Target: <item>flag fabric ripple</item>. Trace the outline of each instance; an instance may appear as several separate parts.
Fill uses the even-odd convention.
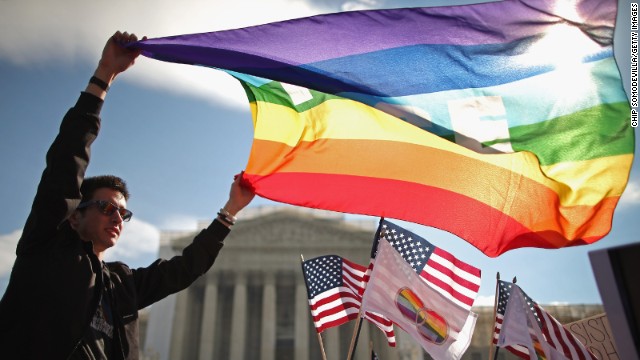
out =
[[[254,140],[244,179],[262,197],[295,205],[392,218],[433,226],[454,233],[492,257],[519,247],[556,248],[594,243],[610,232],[613,213],[628,180],[635,145],[629,105],[613,55],[613,38],[617,0],[506,0],[472,5],[345,12],[292,20],[239,29],[145,40],[134,45],[147,56],[166,61],[208,66],[227,70],[241,81],[247,92],[253,114]]]

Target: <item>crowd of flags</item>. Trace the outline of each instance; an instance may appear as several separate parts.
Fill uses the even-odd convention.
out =
[[[480,286],[481,271],[420,237],[384,219],[393,218],[451,231],[491,258],[520,247],[555,248],[591,244],[609,233],[614,211],[628,181],[635,146],[634,131],[629,125],[630,107],[612,51],[617,7],[617,0],[507,0],[473,5],[343,12],[231,30],[149,39],[130,45],[153,59],[222,69],[240,81],[250,102],[255,136],[242,182],[262,197],[294,205],[380,217],[368,267],[334,254],[302,261],[312,319],[318,333],[348,321],[366,319],[385,332],[389,345],[395,345],[394,325],[408,333],[434,358],[459,359],[469,345],[477,316],[471,310]],[[590,359],[594,358],[577,340],[515,284],[497,281],[495,326],[492,343],[524,359]]]
[[[318,334],[352,320],[365,319],[374,324],[386,335],[389,346],[396,346],[394,325],[406,332],[434,359],[460,359],[470,344],[478,317],[471,309],[480,287],[481,270],[435,246],[420,236],[386,219],[381,219],[373,240],[370,264],[366,267],[337,255],[325,255],[302,261],[302,267],[312,319]],[[495,323],[491,344],[504,349],[523,359],[566,359],[595,360],[594,355],[554,318],[514,283],[496,280]],[[378,357],[371,349],[372,358]]]

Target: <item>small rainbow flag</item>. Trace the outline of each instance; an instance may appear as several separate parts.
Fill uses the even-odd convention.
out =
[[[610,231],[613,213],[628,180],[634,152],[634,133],[630,125],[630,108],[612,50],[617,0],[507,0],[497,2],[460,6],[343,12],[232,30],[146,40],[134,45],[147,56],[166,61],[202,65],[225,69],[241,81],[250,99],[255,129],[253,146],[244,178],[262,197],[302,206],[406,220],[443,229],[457,235],[492,257],[519,247],[556,248],[594,243]]]

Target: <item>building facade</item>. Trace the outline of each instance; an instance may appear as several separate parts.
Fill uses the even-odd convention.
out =
[[[212,269],[189,288],[154,305],[150,309],[144,343],[143,358],[150,360],[182,359],[217,360],[322,360],[321,342],[327,359],[347,358],[354,331],[355,321],[323,331],[321,341],[312,323],[301,266],[301,256],[308,259],[323,255],[338,255],[360,264],[367,266],[377,222],[344,221],[342,214],[291,207],[246,208],[240,220],[225,241],[225,245]],[[419,346],[400,329],[396,329],[397,347],[389,348],[383,332],[365,321],[359,333],[354,360],[370,359],[370,346],[382,360],[429,359]],[[488,359],[491,335],[493,328],[493,307],[473,308],[479,315],[472,343],[464,358],[476,360]],[[195,233],[162,233],[160,245],[160,256],[167,258],[180,253],[191,241]],[[589,306],[568,313],[567,322],[603,312],[601,306]],[[498,353],[498,359],[513,359],[505,350]],[[555,310],[544,307],[553,314]]]

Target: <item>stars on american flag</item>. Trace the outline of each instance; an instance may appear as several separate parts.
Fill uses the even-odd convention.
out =
[[[497,306],[497,312],[504,316],[509,298],[512,290],[514,286],[513,283],[502,281],[498,281],[499,290]],[[522,292],[525,298],[527,304],[535,316],[538,323],[540,324],[540,320],[536,311],[535,310],[535,303],[526,293]]]
[[[402,228],[393,226],[393,223],[384,223],[381,227],[379,235],[379,239],[387,240],[401,255],[406,262],[418,273],[420,273],[426,264],[434,250],[434,246],[424,239],[410,232],[405,232]]]
[[[330,289],[337,287],[342,286],[343,282],[342,273],[342,261],[341,257],[334,255],[328,255],[312,259],[304,262],[303,267],[305,277],[308,282],[308,295],[309,299],[314,298],[317,294],[322,293]]]

